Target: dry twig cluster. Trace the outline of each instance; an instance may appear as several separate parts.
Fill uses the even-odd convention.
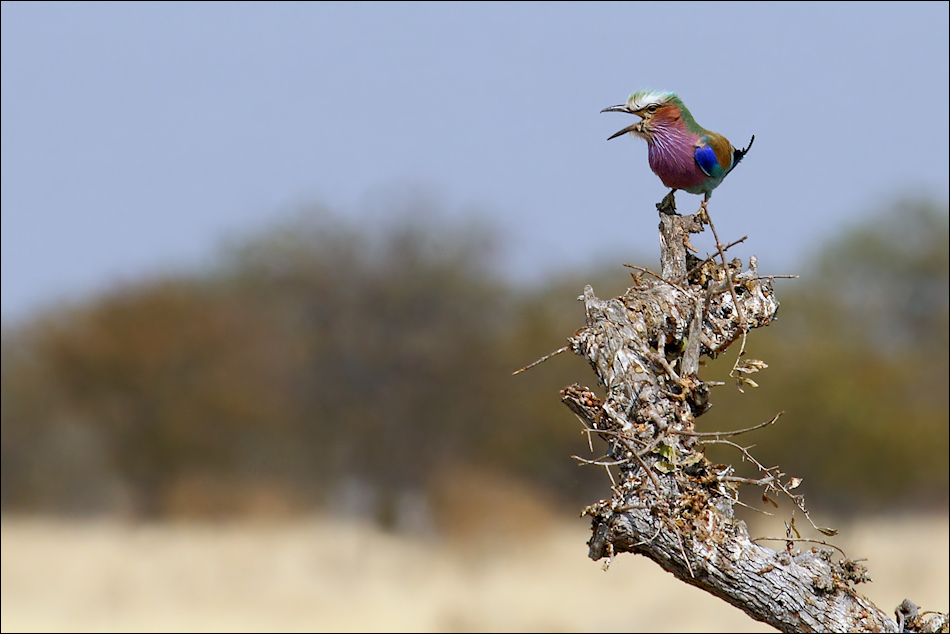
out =
[[[622,552],[642,553],[682,580],[706,590],[783,631],[947,631],[947,615],[921,614],[913,604],[901,605],[892,619],[853,589],[855,584],[869,580],[865,567],[846,557],[835,559],[833,547],[822,540],[802,538],[791,519],[784,537],[752,539],[733,512],[741,485],[761,486],[763,499],[775,504],[769,494],[783,494],[810,521],[802,496],[793,492],[801,481],[757,461],[748,449],[727,438],[771,424],[779,418],[737,432],[696,432],[694,420],[709,408],[709,385],[698,378],[701,356],[715,357],[738,340],[743,344],[732,373],[739,387],[756,385],[748,376],[766,367],[764,362],[744,357],[745,337],[751,329],[770,324],[779,308],[769,276],[760,276],[754,255],[745,271],[740,260],[726,261],[725,252],[738,242],[723,246],[716,235],[718,262],[712,258],[701,260],[690,253],[689,234],[701,232],[710,220],[704,212],[691,216],[660,215],[661,273],[639,268],[632,287],[620,297],[601,301],[588,285],[583,294],[588,324],[569,339],[569,348],[588,359],[606,392],[603,398],[576,384],[562,390],[562,401],[583,421],[588,438],[594,433],[608,443],[605,457],[588,462],[604,466],[613,481],[613,497],[585,508],[584,513],[592,518],[591,558],[607,560]],[[703,452],[705,444],[730,444],[761,473],[758,478],[741,477],[731,465],[709,463]],[[786,548],[775,552],[756,541],[783,540]],[[811,525],[828,537],[835,531]]]

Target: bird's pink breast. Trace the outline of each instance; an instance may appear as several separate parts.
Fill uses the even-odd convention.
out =
[[[686,131],[673,128],[666,128],[655,131],[649,141],[648,157],[651,168],[667,187],[686,190],[698,188],[705,183],[708,177],[700,168],[695,159],[695,147],[699,137]]]

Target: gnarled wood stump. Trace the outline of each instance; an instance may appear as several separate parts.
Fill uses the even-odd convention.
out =
[[[835,560],[833,550],[816,547],[796,548],[792,539],[784,550],[775,551],[751,541],[745,525],[733,516],[741,482],[787,493],[796,483],[783,483],[781,471],[765,469],[761,481],[737,477],[730,465],[712,465],[700,451],[706,435],[695,432],[694,419],[708,409],[709,389],[697,375],[701,355],[716,356],[751,329],[769,324],[779,307],[769,278],[759,276],[754,256],[744,272],[738,259],[727,263],[699,260],[688,253],[689,234],[704,230],[700,216],[663,215],[660,224],[661,274],[641,274],[622,297],[599,300],[588,285],[583,294],[588,323],[570,338],[570,347],[589,361],[607,394],[600,398],[590,389],[574,385],[562,390],[562,400],[609,446],[607,461],[621,470],[611,498],[589,506],[584,512],[593,519],[589,556],[595,560],[626,552],[643,554],[682,580],[722,598],[758,620],[788,632],[947,631],[947,616],[938,614],[924,619],[909,601],[897,611],[895,621],[854,590],[854,584],[868,579],[864,568],[849,559]]]

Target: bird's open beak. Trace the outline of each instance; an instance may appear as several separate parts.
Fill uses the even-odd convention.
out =
[[[607,112],[621,112],[631,114],[635,114],[638,116],[643,117],[638,112],[631,110],[627,104],[622,104],[603,109],[600,113]],[[639,127],[642,121],[637,122],[611,135],[607,140],[610,140],[630,132],[639,132],[640,128]]]
[[[612,140],[612,139],[623,135],[630,132],[639,132],[640,122],[638,122],[619,131],[610,136],[607,140]]]

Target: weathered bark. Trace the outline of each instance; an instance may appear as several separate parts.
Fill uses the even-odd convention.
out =
[[[574,385],[562,390],[562,400],[609,444],[608,461],[621,469],[612,498],[587,507],[584,513],[592,517],[591,558],[597,560],[625,552],[642,553],[682,580],[710,592],[782,631],[897,632],[900,625],[853,589],[854,584],[867,580],[864,568],[849,559],[835,560],[832,550],[815,547],[797,550],[794,541],[778,552],[752,542],[744,523],[734,518],[733,510],[740,481],[731,466],[710,464],[701,453],[702,437],[694,432],[694,419],[708,409],[708,387],[697,377],[700,355],[716,356],[750,329],[766,325],[774,318],[778,307],[770,279],[759,277],[754,257],[746,271],[737,259],[726,265],[700,261],[687,252],[689,234],[704,230],[698,216],[662,216],[660,232],[662,270],[659,276],[641,275],[622,297],[600,301],[589,286],[583,291],[588,323],[569,340],[573,351],[587,358],[607,393],[602,401],[589,389]],[[948,631],[946,614],[924,622],[914,609],[896,613],[905,631]],[[795,484],[781,484],[778,470],[768,472],[758,484],[787,493]]]

